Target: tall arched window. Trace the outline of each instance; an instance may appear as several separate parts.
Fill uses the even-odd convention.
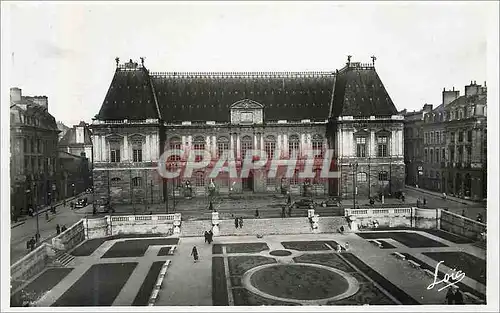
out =
[[[378,148],[378,157],[387,157],[388,155],[388,137],[386,136],[380,136],[377,138]]]
[[[142,186],[142,177],[135,177],[132,179],[132,183],[133,187],[138,187]]]
[[[195,157],[195,161],[198,162],[203,158],[203,152],[205,149],[205,140],[202,136],[198,136],[194,138],[193,145],[193,149],[196,154]]]
[[[315,157],[322,157],[323,155],[323,142],[324,140],[322,136],[318,134],[314,134],[312,140],[312,147],[313,151],[319,151],[315,153]]]
[[[274,136],[270,135],[265,138],[265,144],[264,149],[268,157],[268,159],[272,159],[274,157],[274,153],[276,148],[276,139]]]
[[[300,143],[299,136],[297,135],[292,135],[289,137],[288,148],[288,154],[290,158],[295,158],[299,156]]]
[[[169,149],[172,150],[180,150],[181,148],[181,139],[178,137],[172,137],[169,141]],[[181,156],[176,154],[175,155],[171,155],[169,158],[170,161],[179,161],[181,160]]]
[[[217,140],[217,156],[220,158],[224,153],[225,152],[229,151],[229,139],[226,137],[219,137]]]
[[[253,149],[253,141],[251,137],[249,136],[244,136],[241,140],[241,157],[243,160],[246,156],[247,151]]]
[[[367,174],[364,172],[359,172],[358,174],[357,172],[357,176],[356,178],[357,182],[366,182],[367,180]]]

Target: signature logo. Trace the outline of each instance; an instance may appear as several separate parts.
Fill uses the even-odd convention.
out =
[[[445,261],[440,261],[436,266],[434,274],[434,281],[426,288],[429,290],[433,289],[436,286],[443,283],[447,285],[444,286],[437,290],[440,291],[456,284],[465,278],[465,273],[460,270],[456,272],[456,269],[454,269],[450,272],[444,275],[444,277],[442,280],[438,280],[439,272],[439,266]]]

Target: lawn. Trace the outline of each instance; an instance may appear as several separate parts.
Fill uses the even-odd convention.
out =
[[[281,242],[285,249],[290,249],[300,251],[319,251],[330,250],[330,248],[326,245],[328,244],[332,249],[336,249],[337,243],[334,241],[291,241],[287,242]]]
[[[157,255],[158,256],[167,256],[171,248],[171,246],[165,246],[167,247],[162,247],[159,251]]]
[[[424,229],[426,230],[422,230],[422,231],[452,242],[454,243],[461,244],[473,243],[474,241],[470,239],[463,237],[441,230],[437,229]]]
[[[299,304],[279,301],[274,300],[265,298],[255,294],[249,291],[245,288],[233,288],[232,290],[234,302],[235,306],[272,306],[270,305],[279,306],[277,305],[284,306],[295,306]]]
[[[378,240],[382,245],[381,249],[392,249],[396,248],[395,246],[391,244],[386,241],[382,240]]]
[[[230,276],[240,276],[244,274],[248,270],[257,266],[272,263],[276,263],[276,259],[260,256],[236,256],[232,257],[228,257],[229,270]]]
[[[393,284],[361,260],[351,253],[343,253],[342,255],[345,259],[379,285],[388,292],[395,298],[403,304],[408,305],[417,305],[420,303]]]
[[[257,253],[262,251],[269,250],[268,244],[264,243],[237,243],[235,244],[223,244],[226,248],[226,253]]]
[[[103,263],[94,265],[78,279],[52,306],[111,306],[114,301],[129,278],[138,263],[136,262],[130,263]]]
[[[421,260],[408,253],[402,253],[406,258],[407,260],[411,260],[419,264],[422,269],[427,269],[431,271],[433,274],[435,271],[435,267],[433,267]],[[476,296],[481,299],[486,300],[485,295],[478,291],[466,285],[461,282],[460,282],[456,284],[463,292],[468,292]],[[439,270],[438,275],[438,279],[443,279],[445,275],[445,273],[441,270]],[[429,284],[432,283],[433,278],[429,276]]]
[[[253,286],[265,293],[282,298],[286,298],[298,300],[313,300],[322,299],[335,296],[344,292],[348,289],[349,285],[346,279],[337,273],[329,271],[325,269],[300,264],[298,265],[281,265],[264,268],[252,274],[250,281]]]
[[[355,272],[355,270],[336,254],[304,254],[300,256],[294,258],[294,261],[298,263],[307,263],[318,264],[328,266],[334,268],[350,273]]]
[[[427,256],[437,261],[444,261],[444,265],[452,269],[460,270],[465,273],[466,276],[479,282],[485,285],[486,283],[486,261],[475,256],[462,252],[427,252],[422,254]]]
[[[70,254],[74,256],[89,256],[101,246],[105,242],[110,240],[130,238],[140,238],[157,237],[161,237],[165,235],[159,234],[122,234],[120,235],[115,235],[106,237],[91,239],[87,240],[73,250]]]
[[[222,251],[222,245],[220,244],[214,244],[212,247],[212,254],[220,254],[224,253]]]
[[[447,247],[447,245],[417,233],[411,232],[369,232],[355,233],[359,236],[367,240],[372,239],[392,239],[399,242],[404,245],[411,248],[436,247]]]
[[[225,272],[224,267],[224,261],[222,257],[213,257],[212,260],[212,304],[215,306],[227,306],[228,304],[227,284]]]
[[[163,246],[170,245],[176,245],[178,242],[178,238],[160,238],[156,239],[139,239],[127,240],[115,243],[101,258],[112,258],[135,257],[142,257],[145,253],[150,245],[159,245]]]
[[[73,270],[72,268],[49,268],[23,288],[22,290],[18,291],[11,296],[11,306],[13,307],[22,306],[23,300],[29,300],[33,301],[38,299],[53,288]]]
[[[157,261],[152,264],[131,306],[144,306],[148,305],[149,299],[158,277],[162,267],[165,262],[161,261]]]

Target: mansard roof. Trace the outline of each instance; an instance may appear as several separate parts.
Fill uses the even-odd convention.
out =
[[[295,121],[306,119],[313,121],[323,121],[332,116],[348,115],[357,116],[384,115],[394,115],[398,113],[373,66],[356,63],[350,63],[336,74],[335,72],[220,72],[198,73],[181,72],[151,73],[142,66],[132,63],[118,67],[97,118],[103,120],[146,119],[161,119],[167,122],[204,121],[229,122],[231,106],[245,103],[263,106],[264,121],[290,120]]]
[[[334,95],[332,116],[386,116],[399,114],[397,110],[386,90],[381,80],[372,64],[350,63],[338,72]]]
[[[158,101],[162,115],[167,122],[188,121],[207,121],[230,122],[230,107],[244,99],[263,106],[264,121],[291,120],[299,120],[307,118],[313,120],[323,120],[327,119],[332,96],[334,80],[334,72],[324,72],[288,73],[283,72],[263,73],[153,73],[152,76]]]
[[[134,119],[138,120],[151,118],[152,119],[159,119],[153,90],[147,70],[143,67],[132,67],[126,66],[124,67],[117,67],[116,71],[98,115],[96,117],[101,120],[115,120]]]

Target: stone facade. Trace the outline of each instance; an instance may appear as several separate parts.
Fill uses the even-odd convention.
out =
[[[335,134],[334,142],[337,149],[337,167],[339,171],[340,179],[337,194],[343,198],[356,198],[359,202],[383,194],[389,197],[404,188],[404,182],[405,170],[403,158],[403,117],[399,115],[389,117],[378,117],[372,116],[367,118],[343,117],[338,118],[330,127],[334,128]]]
[[[370,167],[370,177],[382,171],[390,173],[383,177],[390,183],[387,192],[399,190],[404,176],[402,123],[393,104],[372,64],[351,63],[350,60],[342,70],[334,72],[306,72],[150,73],[142,63],[129,62],[122,65],[118,60],[115,74],[102,105],[91,126],[94,164],[94,183],[96,198],[107,197],[114,203],[155,203],[173,196],[185,196],[189,190],[193,196],[250,192],[261,193],[289,193],[299,195],[337,195],[349,197],[349,182],[345,183],[347,191],[342,193],[344,181],[338,178],[321,178],[322,161],[328,148],[336,151],[329,171],[335,170],[334,162],[343,167],[352,161],[358,160],[359,165]],[[385,132],[384,138],[389,140],[384,155],[379,158],[371,153],[359,157],[347,150],[355,146],[354,133],[368,121],[371,134]],[[251,170],[248,177],[241,177],[247,150],[262,150],[276,158],[296,160],[295,169],[289,177],[285,177],[286,166],[281,166],[276,176],[269,175],[270,160],[265,165],[260,156],[248,157],[253,164],[263,164],[260,168]],[[183,155],[169,157],[165,164],[168,171],[196,167],[199,160],[189,158],[190,153],[205,151],[210,157],[209,164],[179,178],[159,179],[156,170],[162,154],[167,150],[183,150]],[[229,177],[228,173],[219,175],[214,179],[208,176],[222,155],[229,154],[239,177]],[[377,182],[358,181],[357,186],[362,195],[372,195],[381,191]],[[300,175],[306,165],[308,151],[317,150],[312,170],[315,176],[306,179]],[[363,85],[371,86],[370,93]]]
[[[416,185],[431,190],[445,193],[466,199],[479,200],[486,198],[487,178],[486,174],[487,150],[487,121],[486,116],[487,88],[471,81],[471,85],[465,86],[465,96],[460,96],[458,90],[443,90],[443,104],[433,109],[432,105],[425,105],[421,111],[406,113],[405,134],[406,145],[405,160],[408,175],[405,180],[409,184]]]
[[[29,207],[47,205],[60,198],[61,194],[57,187],[57,178],[58,158],[57,151],[58,131],[55,119],[48,111],[48,102],[46,96],[30,97],[23,96],[20,88],[11,88],[10,101],[10,168],[11,190],[11,212],[14,217],[27,213]]]

